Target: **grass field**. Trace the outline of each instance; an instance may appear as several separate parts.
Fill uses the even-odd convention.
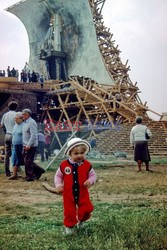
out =
[[[96,164],[95,169],[98,179],[97,183],[90,190],[92,200],[95,208],[91,219],[85,223],[85,227],[79,230],[77,228],[74,235],[65,237],[62,223],[63,217],[62,199],[61,197],[49,192],[42,187],[42,182],[44,181],[52,185],[55,171],[52,167],[40,180],[29,183],[22,182],[21,178],[15,181],[10,181],[5,177],[1,165],[0,184],[0,249],[4,250],[17,249],[41,249],[80,250],[84,249],[95,250],[113,250],[134,249],[151,250],[163,250],[167,249],[167,164],[159,165],[157,161],[152,167],[153,173],[146,173],[143,167],[143,173],[137,173],[136,165],[130,166],[124,162],[122,165],[112,165]]]

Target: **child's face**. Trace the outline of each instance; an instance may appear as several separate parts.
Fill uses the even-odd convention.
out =
[[[77,146],[72,149],[70,153],[71,159],[75,162],[82,162],[80,161],[84,160],[85,156],[85,150],[86,152],[85,146],[84,146],[80,145],[82,146]]]

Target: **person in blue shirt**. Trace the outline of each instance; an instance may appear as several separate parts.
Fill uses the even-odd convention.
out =
[[[13,172],[12,176],[9,177],[9,180],[13,180],[17,179],[18,175],[17,174],[19,166],[24,165],[23,161],[22,152],[23,148],[22,139],[23,119],[22,114],[21,112],[17,112],[15,116],[15,123],[16,123],[13,128],[12,137],[12,160]]]

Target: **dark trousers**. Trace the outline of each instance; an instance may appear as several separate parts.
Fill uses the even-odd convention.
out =
[[[5,140],[4,138],[5,144],[5,159],[4,163],[5,171],[6,175],[9,175],[10,173],[10,168],[9,170],[10,164],[11,151],[12,147],[12,135],[10,134],[5,134]]]
[[[45,144],[45,155],[47,161],[51,155],[50,148],[50,144]]]
[[[38,152],[41,156],[41,161],[44,161],[44,149],[45,143],[41,141],[38,141]]]
[[[41,175],[42,174],[46,171],[38,165],[39,164],[34,163],[34,159],[37,148],[38,147],[31,147],[30,150],[26,151],[24,149],[23,154],[25,168],[26,178],[31,179],[33,179],[35,177],[38,179]]]

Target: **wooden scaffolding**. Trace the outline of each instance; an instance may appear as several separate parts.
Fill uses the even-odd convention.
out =
[[[56,80],[53,80],[51,89],[47,94],[48,100],[42,104],[43,113],[41,117],[41,121],[45,119],[57,121],[55,123],[60,125],[51,124],[50,126],[65,126],[61,124],[67,123],[65,124],[72,130],[78,126],[91,125],[92,130],[91,134],[95,135],[95,127],[98,121],[108,123],[113,126],[118,123],[134,122],[136,116],[141,115],[146,120],[150,119],[146,111],[150,111],[160,116],[160,115],[150,109],[144,104],[142,102],[139,96],[140,92],[137,83],[133,83],[130,78],[128,73],[130,69],[128,65],[128,60],[124,65],[122,62],[120,56],[120,51],[112,39],[113,35],[108,28],[105,27],[102,14],[102,9],[106,0],[89,0],[97,36],[97,41],[105,66],[115,83],[114,85],[101,85],[93,80],[83,76],[71,76],[68,82],[64,82]]]

